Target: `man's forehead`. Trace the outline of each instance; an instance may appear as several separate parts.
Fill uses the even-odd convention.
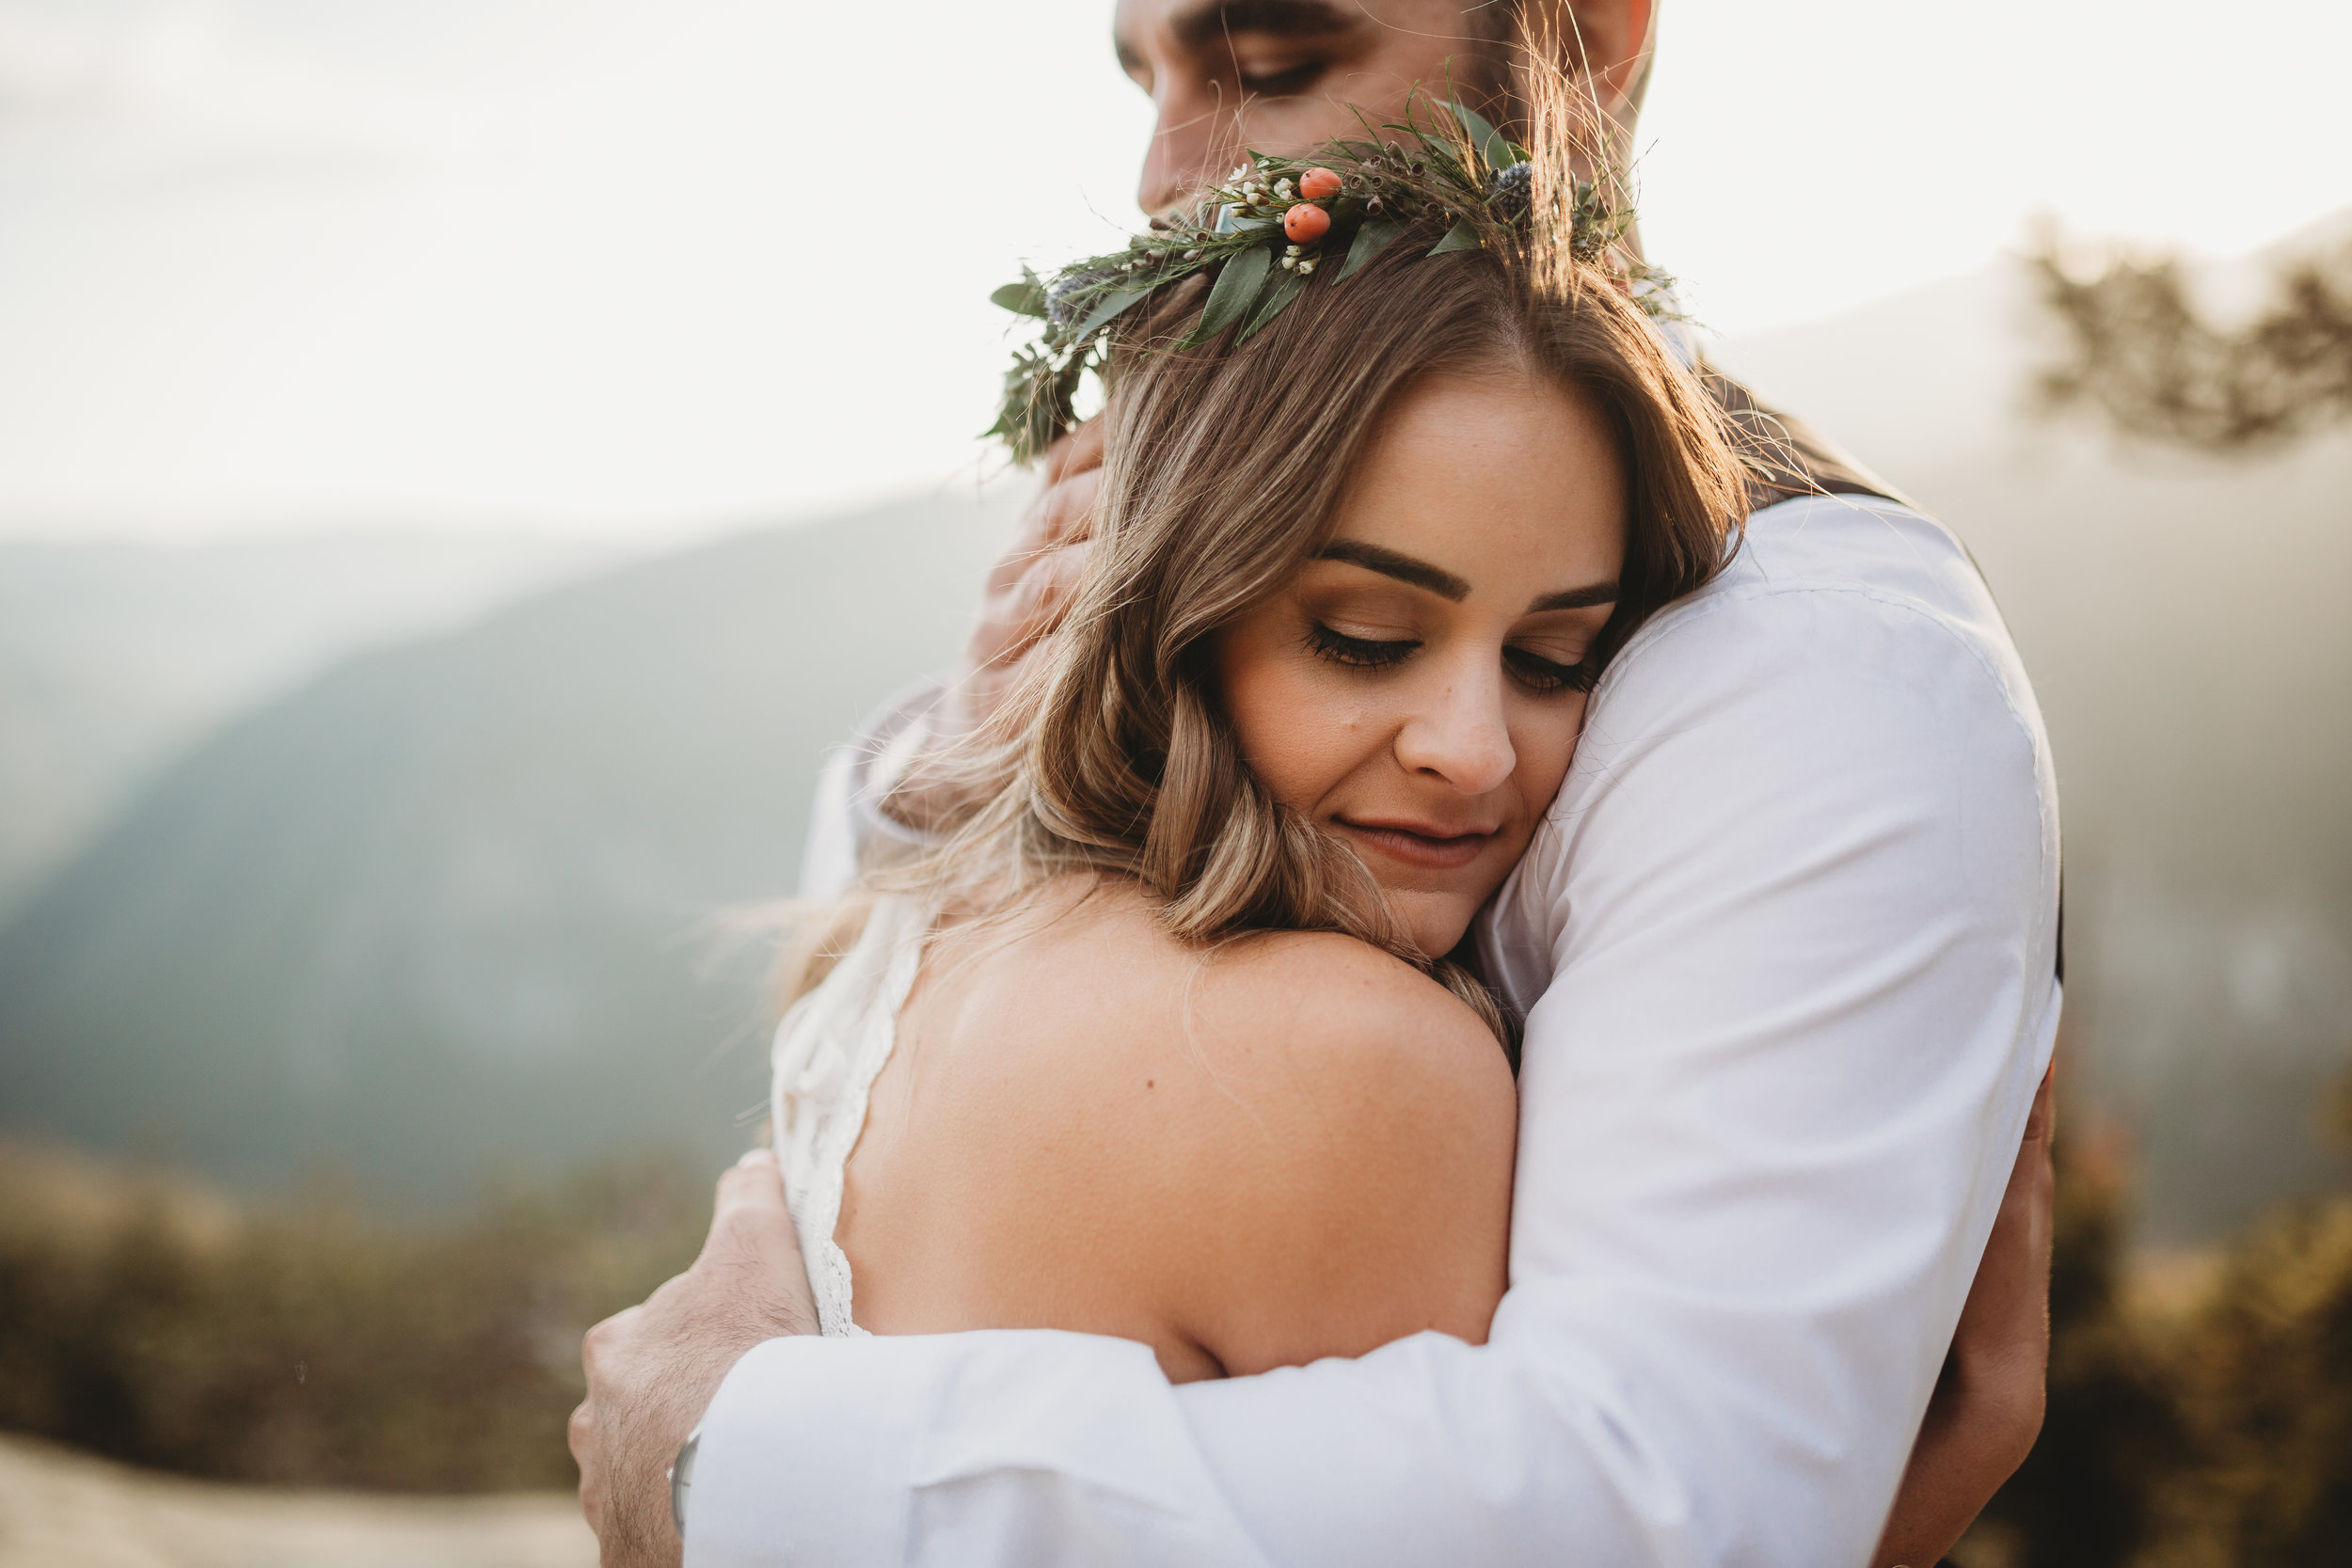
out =
[[[1114,35],[1122,51],[1139,48],[1151,36],[1164,32],[1180,46],[1195,52],[1234,36],[1318,37],[1356,30],[1371,23],[1378,8],[1355,0],[1120,0],[1114,15]]]

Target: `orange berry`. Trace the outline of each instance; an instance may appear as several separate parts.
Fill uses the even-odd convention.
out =
[[[1297,188],[1302,198],[1313,201],[1321,201],[1338,195],[1343,185],[1342,176],[1329,169],[1318,166],[1306,171],[1298,180]]]
[[[1329,214],[1322,208],[1303,201],[1289,208],[1283,218],[1284,232],[1292,242],[1304,245],[1320,238],[1330,229],[1331,221]]]

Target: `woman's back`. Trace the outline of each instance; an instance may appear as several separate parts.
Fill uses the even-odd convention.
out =
[[[1282,933],[1241,939],[1206,953],[1167,936],[1131,885],[1066,878],[1004,922],[933,936],[870,1094],[834,1231],[851,1270],[857,1326],[898,1335],[984,1327],[1055,1327],[1150,1342],[1172,1379],[1211,1377],[1360,1353],[1422,1328],[1481,1340],[1503,1289],[1516,1107],[1509,1069],[1495,1037],[1469,1008],[1432,980],[1364,943],[1331,934]]]

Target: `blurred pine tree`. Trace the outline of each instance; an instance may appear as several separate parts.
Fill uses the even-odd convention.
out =
[[[2042,374],[2040,391],[2050,407],[2093,404],[2128,434],[2210,451],[2243,452],[2281,445],[2327,422],[2352,417],[2352,239],[2279,266],[2272,306],[2234,330],[2214,325],[2194,306],[2178,259],[2114,259],[2087,277],[2069,265],[2054,234],[2032,260],[2044,302],[2066,334],[2068,356]]]

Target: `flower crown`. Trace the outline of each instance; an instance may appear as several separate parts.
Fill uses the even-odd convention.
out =
[[[1195,348],[1238,326],[1234,346],[1255,335],[1296,299],[1319,270],[1340,259],[1326,286],[1342,285],[1421,219],[1437,211],[1453,221],[1428,258],[1501,244],[1534,226],[1534,171],[1529,152],[1458,101],[1440,103],[1451,123],[1425,131],[1408,104],[1406,121],[1381,126],[1394,136],[1334,141],[1299,159],[1252,152],[1184,218],[1156,219],[1122,251],[1078,261],[1044,280],[1025,267],[1022,280],[994,291],[993,303],[1045,324],[1036,341],[1015,352],[996,422],[984,436],[1003,438],[1016,463],[1026,464],[1077,423],[1073,398],[1084,372],[1102,370],[1109,325],[1156,291],[1206,272],[1216,276],[1197,325],[1175,347]],[[1612,181],[1564,180],[1553,227],[1577,261],[1602,266],[1634,217]],[[1664,275],[1635,262],[1613,270],[1645,309],[1662,310]]]

